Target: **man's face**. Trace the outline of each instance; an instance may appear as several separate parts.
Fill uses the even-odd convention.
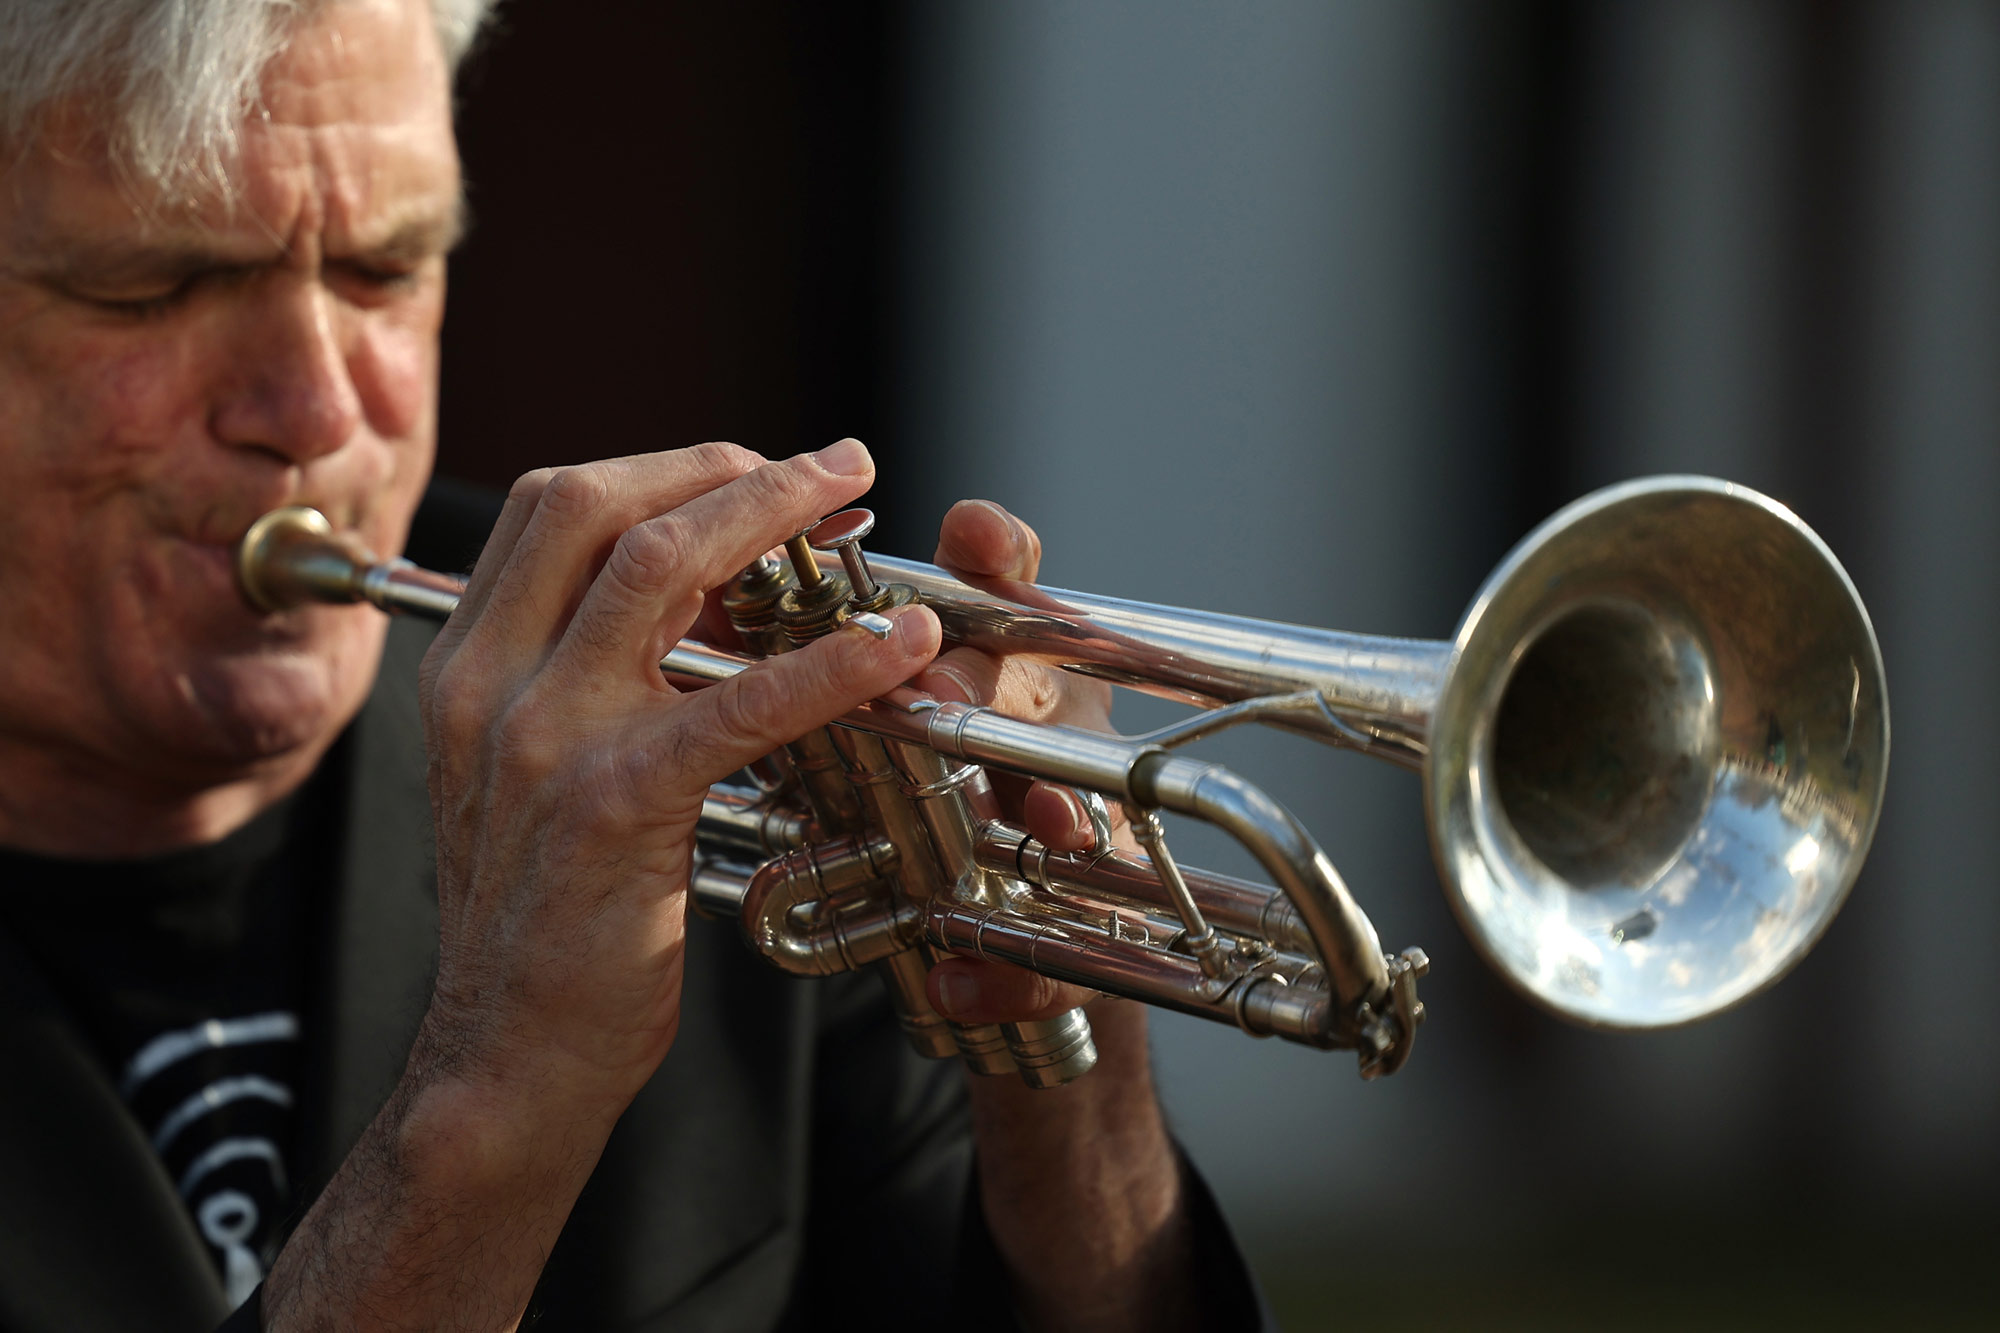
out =
[[[378,663],[384,624],[367,608],[317,608],[273,618],[247,611],[232,584],[232,547],[255,517],[278,504],[310,503],[384,553],[399,550],[432,460],[444,259],[458,224],[459,180],[446,73],[423,0],[363,0],[326,6],[265,75],[264,108],[242,127],[238,203],[171,209],[132,195],[88,143],[88,107],[67,108],[39,147],[0,165],[0,763],[23,746],[161,790],[224,780],[324,745],[360,707]]]

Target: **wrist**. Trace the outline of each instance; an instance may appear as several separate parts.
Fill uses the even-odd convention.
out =
[[[264,1326],[273,1330],[364,1325],[377,1328],[510,1327],[523,1308],[616,1119],[562,1114],[554,1102],[520,1098],[484,1079],[468,1079],[413,1059],[412,1066],[282,1252],[264,1287]]]
[[[492,1007],[454,1003],[440,985],[423,1020],[406,1065],[401,1086],[411,1092],[430,1092],[472,1114],[491,1114],[520,1125],[549,1123],[601,1128],[605,1136],[656,1069],[671,1038],[658,1049],[610,1057],[587,1040],[566,1040],[532,1015],[494,1012]]]
[[[994,1244],[1012,1279],[1015,1299],[1032,1328],[1179,1328],[1184,1321],[1172,1298],[1182,1287],[1188,1234],[1181,1164],[1154,1093],[1146,1047],[1144,1007],[1128,1001],[1103,1000],[1089,1006],[1101,1058],[1096,1069],[1069,1085],[1040,1092],[1007,1077],[973,1078],[973,1107],[981,1208]]]
[[[401,1174],[416,1196],[454,1198],[467,1201],[513,1198],[525,1192],[561,1199],[564,1213],[575,1191],[564,1194],[562,1185],[572,1179],[578,1190],[593,1168],[617,1116],[594,1101],[573,1101],[489,1080],[433,1071],[407,1082],[390,1104],[397,1111],[392,1130],[393,1152]]]

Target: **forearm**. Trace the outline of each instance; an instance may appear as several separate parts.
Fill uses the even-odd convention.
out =
[[[1036,1330],[1172,1329],[1185,1326],[1197,1306],[1187,1286],[1189,1233],[1176,1153],[1165,1126],[1151,1080],[1143,1008],[1127,1001],[1101,1001],[1090,1008],[1101,1059],[1093,1073],[1063,1088],[1040,1092],[1008,1078],[975,1078],[972,1100],[982,1202],[988,1227],[1012,1278],[1017,1305]]]
[[[504,1094],[490,1082],[461,1078],[424,1059],[421,1040],[404,1079],[285,1247],[262,1291],[264,1327],[269,1330],[506,1330],[516,1327],[551,1249],[609,1134],[610,1120],[570,1104]]]

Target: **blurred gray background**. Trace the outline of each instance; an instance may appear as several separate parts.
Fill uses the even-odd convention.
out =
[[[1392,948],[1420,943],[1434,959],[1423,1042],[1405,1073],[1364,1086],[1350,1061],[1167,1016],[1155,1027],[1162,1085],[1175,1125],[1220,1196],[1288,1328],[1635,1328],[1975,1327],[2000,1318],[1988,1256],[2000,1234],[2000,896],[1984,866],[2000,807],[1994,672],[2000,629],[2000,7],[1982,3],[1193,3],[1177,0],[866,5],[596,8],[597,37],[652,22],[667,74],[596,114],[645,128],[647,169],[630,186],[640,234],[598,257],[606,303],[644,312],[624,336],[579,344],[546,430],[476,327],[525,295],[510,248],[548,245],[548,80],[569,20],[524,2],[469,89],[466,140],[483,223],[544,209],[535,240],[484,231],[462,257],[447,371],[447,467],[495,478],[535,463],[720,434],[779,451],[859,432],[884,460],[891,549],[925,555],[937,516],[962,495],[998,498],[1038,526],[1052,584],[1342,628],[1442,638],[1487,569],[1544,514],[1598,484],[1657,471],[1710,472],[1787,501],[1838,551],[1872,610],[1886,660],[1896,738],[1887,805],[1870,865],[1821,948],[1779,989],[1698,1028],[1631,1038],[1579,1032],[1529,1010],[1481,969],[1438,894],[1412,777],[1295,740],[1231,735],[1213,753],[1270,785],[1327,845]],[[1226,846],[1180,829],[1183,858],[1243,870]],[[533,70],[536,127],[506,117]],[[1141,700],[1118,717],[1131,730],[1170,714]]]

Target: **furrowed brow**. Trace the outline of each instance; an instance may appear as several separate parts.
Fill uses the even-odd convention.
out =
[[[456,199],[448,212],[412,217],[395,226],[381,240],[355,245],[355,255],[379,261],[412,263],[435,256],[447,254],[461,242],[469,226],[468,212],[462,195]]]

